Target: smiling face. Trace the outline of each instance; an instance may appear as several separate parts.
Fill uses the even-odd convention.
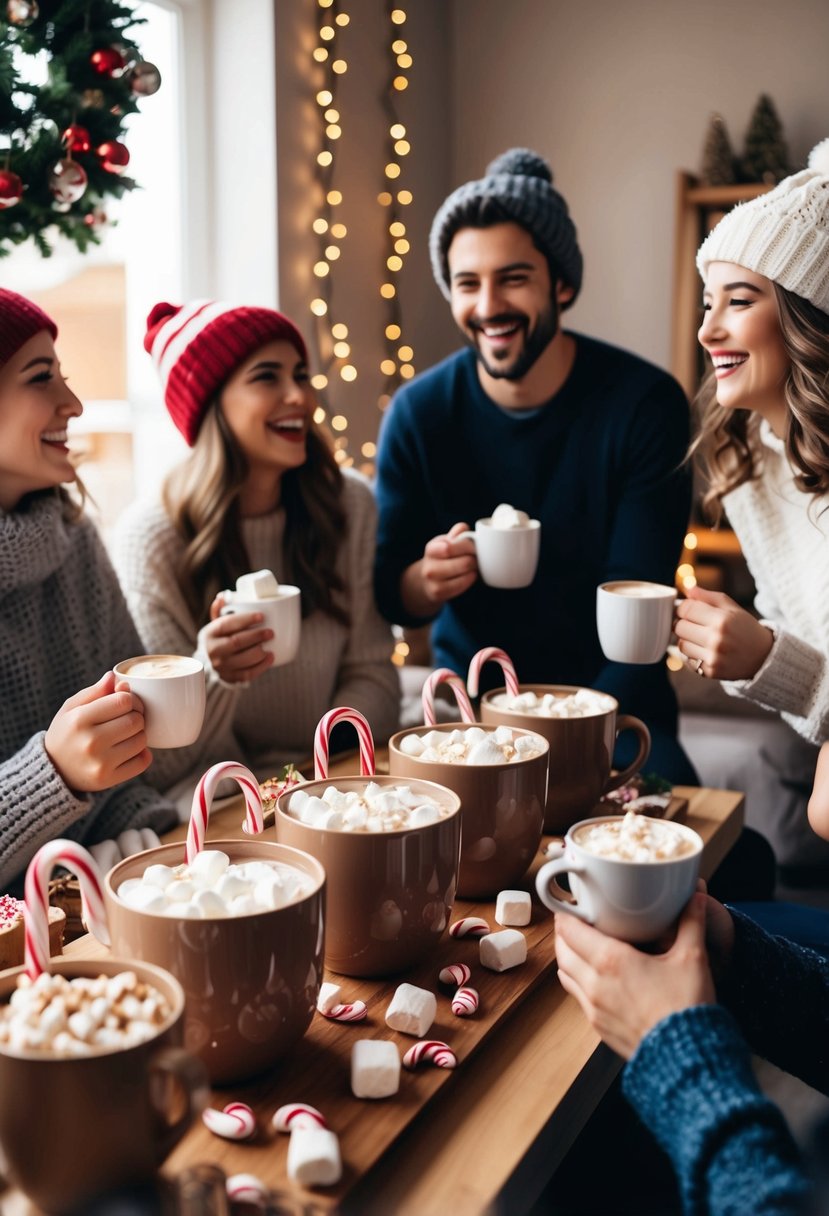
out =
[[[61,372],[50,333],[44,329],[28,341],[0,369],[0,508],[9,511],[14,509],[26,494],[74,481],[76,476],[67,445],[67,426],[69,419],[82,414],[82,404],[70,389]]]
[[[697,336],[711,360],[716,380],[716,400],[726,409],[750,409],[764,415],[778,434],[784,434],[787,414],[784,387],[790,364],[783,337],[773,284],[763,276],[731,263],[714,262],[709,265],[703,298],[705,315]]]
[[[220,397],[221,411],[254,476],[264,473],[281,475],[285,471],[303,466],[307,457],[307,435],[315,402],[304,360],[291,342],[279,339],[262,346],[244,361],[225,384]]]
[[[450,283],[452,313],[456,323],[475,350],[484,373],[494,380],[521,381],[558,334],[558,306],[572,298],[572,289],[559,282],[553,290],[547,259],[536,247],[525,229],[514,223],[501,223],[485,228],[461,228],[452,239],[447,255]]]

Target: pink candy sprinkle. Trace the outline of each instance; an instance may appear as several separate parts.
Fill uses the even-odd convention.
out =
[[[459,987],[467,983],[471,976],[471,970],[466,964],[460,963],[456,963],[447,966],[442,969],[439,974],[439,981],[443,984]]]
[[[461,938],[469,936],[476,937],[481,937],[490,933],[490,927],[486,921],[478,917],[465,917],[455,922],[450,926],[449,931],[450,936],[457,938]]]
[[[437,1067],[451,1069],[457,1065],[457,1057],[448,1045],[441,1041],[435,1041],[421,1040],[405,1052],[402,1062],[407,1069],[415,1069],[422,1063],[430,1063]]]
[[[256,1119],[253,1111],[248,1105],[238,1102],[232,1102],[225,1106],[222,1111],[218,1111],[213,1108],[206,1109],[202,1114],[202,1119],[209,1130],[215,1134],[231,1140],[241,1140],[250,1138],[256,1132]]]
[[[477,1010],[479,1003],[479,997],[477,992],[474,988],[468,987],[460,987],[456,993],[452,1000],[451,1006],[453,1014],[460,1017],[467,1017],[473,1014]]]
[[[301,1103],[290,1103],[279,1107],[272,1117],[272,1125],[277,1132],[288,1132],[296,1128],[309,1128],[318,1127],[327,1128],[327,1121],[320,1111],[310,1105]]]
[[[327,1011],[319,1010],[327,1019],[344,1022],[352,1022],[361,1021],[365,1019],[367,1015],[367,1006],[363,1001],[358,1000],[349,1004],[341,1004],[335,1005]]]
[[[2,895],[0,898],[0,927],[8,927],[15,923],[22,918],[25,905],[23,901],[15,898],[9,895]]]

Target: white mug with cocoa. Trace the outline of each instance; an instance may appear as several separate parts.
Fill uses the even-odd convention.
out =
[[[507,504],[499,504],[490,516],[476,520],[475,531],[464,531],[452,540],[471,539],[475,544],[479,571],[484,582],[494,588],[513,589],[529,586],[535,577],[540,551],[541,522]]]
[[[274,637],[262,643],[263,650],[274,656],[274,666],[280,666],[291,662],[295,658],[299,647],[301,626],[301,593],[298,587],[286,584],[279,584],[270,570],[262,570],[238,577],[235,590],[223,591],[225,602],[221,610],[222,616],[243,613],[260,613],[263,617],[263,625],[272,630]]]
[[[597,626],[600,645],[605,656],[611,661],[634,664],[651,664],[659,662],[664,656],[671,636],[677,595],[675,587],[641,580],[619,580],[601,584],[597,589]]]
[[[580,918],[608,935],[631,942],[653,942],[673,924],[696,889],[703,844],[699,834],[684,825],[628,812],[625,816],[604,816],[581,821],[568,830],[563,844],[553,850],[552,859],[541,867],[536,877],[536,890],[543,904],[553,912],[565,912]],[[574,901],[570,901],[555,879],[558,875],[567,873]]]
[[[194,657],[171,654],[137,656],[116,664],[113,671],[119,681],[126,681],[143,703],[147,746],[151,748],[170,748],[187,746],[195,742],[201,730],[204,716],[206,695],[204,665]]]

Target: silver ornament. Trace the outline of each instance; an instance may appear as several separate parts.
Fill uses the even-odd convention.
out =
[[[39,17],[39,6],[36,0],[7,0],[6,8],[7,18],[9,22],[19,28],[27,28]]]
[[[159,91],[161,84],[161,75],[159,69],[149,61],[139,61],[134,65],[129,74],[128,79],[132,92],[140,96],[151,96]]]
[[[85,170],[76,161],[66,158],[55,163],[50,173],[49,180],[49,189],[57,203],[71,205],[82,197],[86,189],[88,180]]]

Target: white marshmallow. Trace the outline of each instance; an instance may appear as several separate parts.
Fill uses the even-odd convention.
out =
[[[226,871],[230,863],[228,855],[218,849],[204,849],[191,860],[188,868],[192,878],[196,880],[199,885],[214,885]]]
[[[354,1096],[361,1098],[383,1098],[398,1093],[400,1081],[400,1056],[396,1045],[391,1041],[362,1039],[355,1042],[352,1048],[351,1059],[351,1086]]]
[[[385,1015],[386,1024],[393,1029],[417,1037],[425,1036],[434,1021],[437,1011],[437,1003],[434,993],[407,983],[402,983],[396,989]]]
[[[497,894],[495,917],[496,922],[505,926],[525,926],[530,923],[532,912],[531,896],[528,892],[520,890],[503,890]]]
[[[143,878],[144,884],[154,886],[164,891],[176,877],[175,870],[171,867],[160,864],[152,864],[144,871]],[[123,887],[118,889],[120,895],[123,891]]]
[[[290,796],[288,803],[288,808],[295,816],[300,817],[301,808],[306,804],[310,797],[307,792],[300,789],[293,792]]]
[[[267,569],[239,576],[236,581],[236,594],[241,599],[269,599],[279,596],[279,585],[273,573]]]
[[[435,805],[424,804],[412,810],[409,817],[409,825],[412,827],[419,827],[438,822],[440,818],[439,810]]]
[[[295,1127],[291,1133],[287,1161],[288,1177],[306,1187],[332,1185],[340,1180],[342,1173],[341,1158],[338,1139],[335,1133],[324,1127]]]
[[[506,763],[504,753],[494,740],[485,739],[473,746],[467,758],[467,763],[471,766],[494,765]]]
[[[496,972],[501,972],[526,962],[527,948],[525,936],[516,929],[505,929],[483,936],[479,941],[480,961],[482,965]]]
[[[407,755],[418,756],[424,751],[424,745],[421,737],[416,734],[411,734],[404,737],[400,743],[400,751]]]
[[[491,526],[499,530],[508,530],[527,527],[529,523],[529,517],[527,513],[514,507],[510,504],[502,503],[497,506],[490,517]]]
[[[316,1006],[319,1011],[324,1014],[328,1012],[336,1005],[340,1003],[341,986],[330,982],[323,982],[320,986],[320,988]]]

